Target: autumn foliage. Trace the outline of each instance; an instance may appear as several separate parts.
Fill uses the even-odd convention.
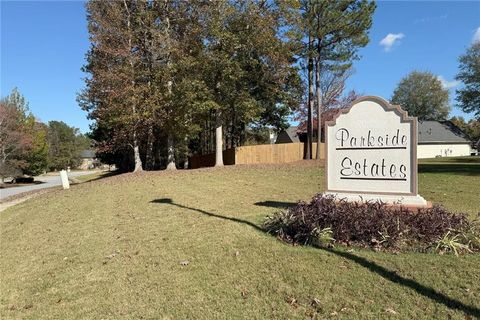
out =
[[[418,210],[413,212],[403,207],[390,207],[383,203],[377,202],[355,203],[329,196],[318,194],[309,202],[301,202],[286,211],[279,212],[267,219],[264,225],[267,231],[277,236],[288,243],[309,244],[322,244],[322,236],[329,243],[367,247],[394,251],[401,250],[430,251],[437,250],[450,251],[448,250],[471,251],[480,250],[480,229],[464,213],[452,213],[440,206],[436,205],[432,208]],[[452,244],[451,248],[446,245],[448,241]]]

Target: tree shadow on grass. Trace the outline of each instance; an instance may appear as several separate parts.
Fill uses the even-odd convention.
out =
[[[458,163],[419,163],[418,166],[418,173],[448,173],[454,175],[476,176],[480,175],[480,165],[476,164]]]
[[[294,202],[290,202],[274,201],[268,200],[266,201],[256,202],[255,205],[260,206],[276,208],[287,208],[295,206],[297,204]]]
[[[174,203],[172,199],[168,198],[162,198],[160,199],[156,199],[149,202],[151,203],[164,204],[168,204],[176,206],[181,208],[190,210],[198,212],[208,216],[231,221],[238,223],[249,225],[251,227],[259,231],[264,232],[265,232],[265,230],[257,225],[249,221],[231,217],[224,216],[199,209],[186,206],[180,204]]]
[[[114,171],[109,171],[101,173],[100,175],[92,179],[90,179],[84,182],[90,182],[103,179],[105,178],[112,177],[126,172],[121,172],[120,170],[116,170]]]
[[[315,246],[316,249],[328,252],[351,261],[363,267],[387,280],[413,290],[423,296],[432,300],[437,303],[442,304],[451,309],[455,309],[474,317],[480,317],[480,309],[474,306],[467,305],[458,300],[449,297],[440,292],[439,292],[416,281],[402,276],[374,262],[360,256],[340,250],[326,248]],[[266,233],[266,230],[249,221],[217,214],[200,209],[190,207],[175,203],[171,198],[162,198],[150,201],[150,203],[165,204],[171,205],[190,210],[195,211],[208,216],[243,224],[248,225],[257,230]],[[256,204],[260,205],[264,204]]]
[[[455,309],[463,312],[468,315],[476,317],[480,317],[480,309],[473,306],[467,305],[455,299],[451,298],[436,290],[430,287],[425,286],[414,280],[399,275],[395,272],[390,270],[364,258],[347,252],[328,248],[316,247],[318,249],[326,251],[354,262],[362,266],[372,272],[377,274],[385,279],[411,289],[415,291],[419,294],[447,307],[451,309]]]
[[[480,156],[464,156],[462,157],[443,157],[428,159],[420,159],[419,162],[421,163],[425,162],[426,163],[473,163],[480,164]]]

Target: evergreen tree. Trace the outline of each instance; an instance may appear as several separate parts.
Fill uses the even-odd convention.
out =
[[[80,134],[77,128],[71,127],[61,121],[50,121],[48,125],[49,158],[48,162],[50,170],[58,170],[67,169],[68,167],[75,168],[81,163],[80,155],[81,151],[85,149],[84,137]]]
[[[269,124],[279,127],[284,126],[282,119],[288,109],[295,108],[298,103],[299,87],[298,70],[292,66],[293,57],[288,44],[280,38],[281,16],[277,6],[263,2],[238,2],[220,1],[211,6],[206,24],[207,28],[206,45],[206,81],[209,86],[213,97],[214,119],[216,130],[216,165],[223,165],[221,158],[224,130],[226,134],[226,140],[230,147],[240,146],[245,139],[245,132],[249,124],[256,122],[265,125]]]
[[[467,123],[463,117],[453,117],[448,121],[450,121],[464,132],[471,140],[474,144],[479,143],[480,141],[480,120],[472,119],[468,122]]]
[[[48,137],[48,127],[43,123],[36,121],[33,116],[28,123],[28,130],[30,134],[31,140],[31,146],[25,156],[25,160],[27,164],[23,171],[25,174],[35,176],[41,174],[48,169],[49,150]]]
[[[308,107],[307,118],[307,148],[305,158],[310,160],[312,156],[313,124],[314,105],[318,106],[316,112],[321,117],[323,110],[321,75],[322,71],[343,72],[351,67],[352,61],[358,58],[357,50],[369,43],[368,32],[372,24],[372,19],[376,6],[373,1],[361,0],[321,1],[315,0],[304,0],[300,1],[279,1],[287,19],[288,34],[297,45],[297,55],[306,61],[308,90],[306,102]],[[317,132],[321,131],[321,118],[317,123]],[[317,142],[320,143],[321,135],[317,134]],[[317,159],[321,150],[317,147]]]
[[[463,82],[464,86],[456,91],[457,95],[456,99],[464,112],[470,113],[470,112],[474,113],[476,118],[480,120],[480,41],[478,41],[469,48],[465,54],[460,57],[460,70],[455,79]]]

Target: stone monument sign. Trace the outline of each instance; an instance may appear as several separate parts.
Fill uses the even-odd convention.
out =
[[[358,99],[352,103],[351,107],[345,109],[333,120],[325,123],[326,143],[326,194],[333,194],[340,198],[345,198],[350,201],[380,201],[391,204],[397,204],[422,207],[427,205],[426,200],[417,194],[417,121],[416,117],[411,117],[398,106],[394,106],[382,98],[373,96],[367,96]]]

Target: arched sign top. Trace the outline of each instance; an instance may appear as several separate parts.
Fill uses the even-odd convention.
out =
[[[343,109],[330,121],[326,122],[326,125],[335,125],[336,119],[340,116],[349,112],[351,108],[361,103],[366,101],[373,102],[379,105],[386,111],[392,111],[398,115],[401,119],[401,122],[412,122],[417,121],[417,118],[409,116],[407,111],[403,110],[399,105],[393,105],[383,98],[378,96],[362,96],[353,101],[348,107]]]
[[[362,200],[378,200],[389,203],[401,203],[411,205],[426,205],[426,201],[417,194],[417,119],[411,116],[399,106],[392,105],[383,98],[374,96],[365,96],[354,101],[351,106],[342,110],[332,121],[326,122],[325,126],[326,142],[326,180],[327,192],[342,197],[355,201]]]

